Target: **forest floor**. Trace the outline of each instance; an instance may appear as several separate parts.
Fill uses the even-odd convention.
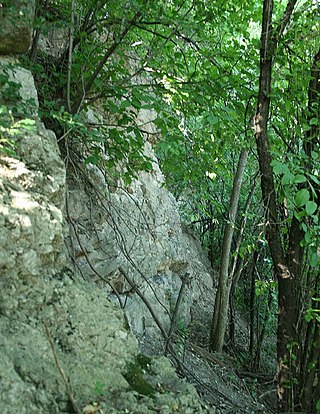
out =
[[[251,372],[243,361],[243,355],[247,355],[244,347],[238,346],[236,350],[226,347],[223,353],[219,354],[208,352],[208,327],[212,313],[209,302],[202,304],[197,315],[193,315],[193,323],[187,334],[178,331],[171,340],[175,355],[171,359],[179,374],[195,386],[205,406],[210,407],[210,411],[215,414],[276,414],[276,387],[275,378],[276,366],[272,357],[264,355],[259,372]],[[163,345],[149,340],[145,338],[140,344],[142,352],[151,355],[163,353]],[[248,343],[247,323],[237,314],[237,334],[238,342],[244,344]],[[267,342],[274,340],[268,337]]]

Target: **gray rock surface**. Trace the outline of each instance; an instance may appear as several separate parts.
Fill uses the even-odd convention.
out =
[[[32,25],[34,17],[35,4],[35,0],[2,0],[0,10],[0,54],[18,54],[27,52],[29,48],[32,34]]]
[[[61,210],[64,198],[65,170],[58,149],[55,136],[51,131],[46,130],[40,120],[35,120],[26,129],[18,127],[16,122],[12,121],[10,129],[17,131],[10,137],[14,142],[14,146],[17,158],[3,156],[0,161],[0,223],[1,227],[0,238],[0,308],[2,313],[8,315],[16,311],[28,291],[32,291],[35,282],[46,269],[52,273],[60,270],[66,263],[62,233],[63,221]]]
[[[104,171],[91,164],[84,173],[88,177],[83,181],[74,179],[68,183],[69,202],[67,208],[67,213],[72,223],[71,230],[72,242],[68,248],[83,276],[99,280],[99,276],[108,280],[111,286],[105,286],[111,294],[118,293],[122,299],[132,329],[140,338],[146,335],[159,336],[159,331],[146,306],[118,270],[120,265],[139,288],[148,302],[152,303],[153,309],[161,323],[168,329],[170,324],[170,319],[180,290],[182,277],[188,272],[189,279],[178,316],[178,321],[187,327],[191,319],[192,307],[202,306],[203,291],[213,291],[213,282],[210,268],[199,252],[198,242],[189,234],[183,231],[176,201],[169,191],[164,186],[164,178],[155,161],[152,173],[140,173],[139,178],[129,186],[125,186],[119,181],[115,184]],[[149,156],[155,158],[150,146],[147,142],[146,151]]]
[[[167,359],[148,360],[143,365],[139,360],[137,339],[127,330],[122,311],[107,298],[107,292],[91,278],[84,282],[79,273],[70,270],[64,246],[65,231],[62,211],[65,200],[65,167],[60,157],[55,135],[46,129],[36,116],[37,99],[25,114],[29,122],[27,128],[22,126],[22,112],[16,119],[10,116],[5,119],[9,126],[16,156],[12,157],[2,150],[0,154],[0,411],[4,414],[60,414],[73,412],[62,374],[63,371],[72,388],[72,395],[80,411],[89,410],[92,401],[100,401],[101,413],[116,414],[128,412],[139,414],[160,413],[202,414],[209,411],[201,405],[193,386],[179,379]],[[140,242],[142,248],[151,250],[149,260],[155,260],[155,264],[144,265],[146,270],[164,272],[179,281],[179,274],[187,269],[185,258],[174,259],[166,256],[168,248],[161,250],[161,258],[156,259],[156,249],[161,247],[156,222],[151,221],[153,232],[149,234],[149,224],[142,222],[141,226],[143,237]],[[12,83],[22,84],[17,72],[23,74],[24,92],[15,94],[12,102],[5,101],[0,96],[0,104],[24,107],[30,96],[36,97],[33,80],[30,73],[17,66],[6,66]],[[124,208],[133,208],[137,203],[126,192],[114,193],[119,203],[112,220],[119,221]],[[106,229],[106,217],[102,217],[102,234],[107,253],[113,251],[116,256],[121,249],[118,244],[106,238],[120,235],[112,229]],[[71,189],[72,218],[76,220],[77,203],[73,196],[84,194],[84,186]],[[140,218],[139,208],[131,213],[130,234]],[[169,230],[169,225],[162,212],[160,216],[167,239],[171,237]],[[99,257],[98,243],[96,238],[95,260],[100,272],[103,262]],[[149,189],[143,190],[141,183],[137,182],[133,185],[142,197]],[[141,250],[136,252],[141,261],[146,255]],[[134,232],[128,240],[132,242],[137,238]],[[92,229],[89,219],[86,224],[89,233]],[[91,198],[78,198],[86,204]],[[167,201],[173,202],[173,198],[167,193]],[[152,207],[152,198],[144,203]],[[118,261],[109,263],[115,266],[122,262]],[[172,219],[179,220],[176,211]],[[99,254],[105,254],[103,247]],[[149,213],[154,221],[154,213]],[[155,239],[156,247],[151,247]],[[146,182],[153,179],[145,177]],[[85,249],[90,249],[88,242]]]
[[[15,116],[23,118],[28,117],[34,118],[37,117],[38,109],[39,106],[37,93],[35,88],[33,76],[29,71],[20,66],[15,57],[0,56],[0,89],[1,105],[7,105]]]
[[[71,383],[75,398],[80,407],[84,406],[95,396],[94,389],[100,382],[106,388],[114,387],[123,390],[127,389],[128,385],[122,374],[128,361],[132,359],[137,351],[137,341],[125,330],[121,312],[105,298],[101,298],[101,292],[92,285],[79,282],[75,283],[67,272],[53,278],[40,277],[33,285],[33,289],[25,294],[25,300],[19,304],[14,316],[0,318],[0,330],[2,334],[0,340],[1,357],[0,361],[0,405],[2,413],[57,413],[70,412],[65,386],[55,361],[49,341],[50,336],[54,342],[59,361]],[[49,337],[45,332],[45,322],[49,329]]]

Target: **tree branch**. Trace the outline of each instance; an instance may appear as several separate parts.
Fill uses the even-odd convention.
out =
[[[74,22],[74,11],[75,7],[74,0],[72,0],[71,5],[71,17],[69,33],[69,48],[68,59],[67,80],[67,97],[66,95],[67,107],[68,111],[71,112],[70,90],[71,79],[72,63],[73,43]]]
[[[48,323],[46,320],[44,323],[46,333],[56,364],[65,385],[68,397],[73,409],[77,414],[81,414],[81,411],[78,405],[75,400],[69,378],[66,375],[59,360],[54,344],[52,337],[49,330]]]
[[[132,26],[132,23],[129,23],[121,32],[119,36],[113,43],[106,52],[102,59],[101,59],[93,73],[84,87],[83,93],[77,97],[76,101],[72,108],[71,113],[75,114],[79,112],[81,105],[87,94],[91,88],[95,80],[101,72],[105,64],[112,54],[113,54],[127,34]],[[141,13],[137,12],[135,18],[139,17]]]
[[[163,337],[166,341],[168,340],[168,336],[166,332],[159,319],[153,310],[153,309],[149,302],[145,297],[137,286],[131,279],[127,274],[122,267],[118,267],[119,272],[120,272],[127,282],[131,287],[133,291],[137,293],[137,294],[146,306],[155,322],[159,329]]]

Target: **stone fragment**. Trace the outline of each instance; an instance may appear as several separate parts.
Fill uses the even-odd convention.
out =
[[[31,72],[23,68],[16,63],[15,58],[3,56],[0,56],[0,104],[9,107],[13,115],[21,118],[36,117],[38,113],[38,108],[39,106],[37,93]],[[1,38],[0,40],[0,46],[1,44]]]
[[[0,3],[0,54],[18,54],[27,52],[30,46],[35,7],[35,0],[1,0]]]

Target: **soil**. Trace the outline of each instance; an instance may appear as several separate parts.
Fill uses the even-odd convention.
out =
[[[232,349],[227,343],[222,354],[210,353],[208,349],[210,318],[212,314],[210,299],[206,297],[201,305],[197,307],[200,311],[193,315],[193,322],[186,332],[176,331],[171,340],[171,349],[168,355],[180,376],[184,378],[195,386],[205,406],[209,407],[211,412],[215,414],[272,414],[276,413],[276,388],[275,375],[276,369],[274,355],[263,354],[260,370],[256,372],[251,372],[242,356],[247,354],[245,347],[237,344],[248,344],[247,322],[238,314],[236,331],[237,349]],[[165,342],[150,338],[143,338],[140,343],[141,351],[148,355],[164,354]],[[276,339],[268,338],[271,343]]]

